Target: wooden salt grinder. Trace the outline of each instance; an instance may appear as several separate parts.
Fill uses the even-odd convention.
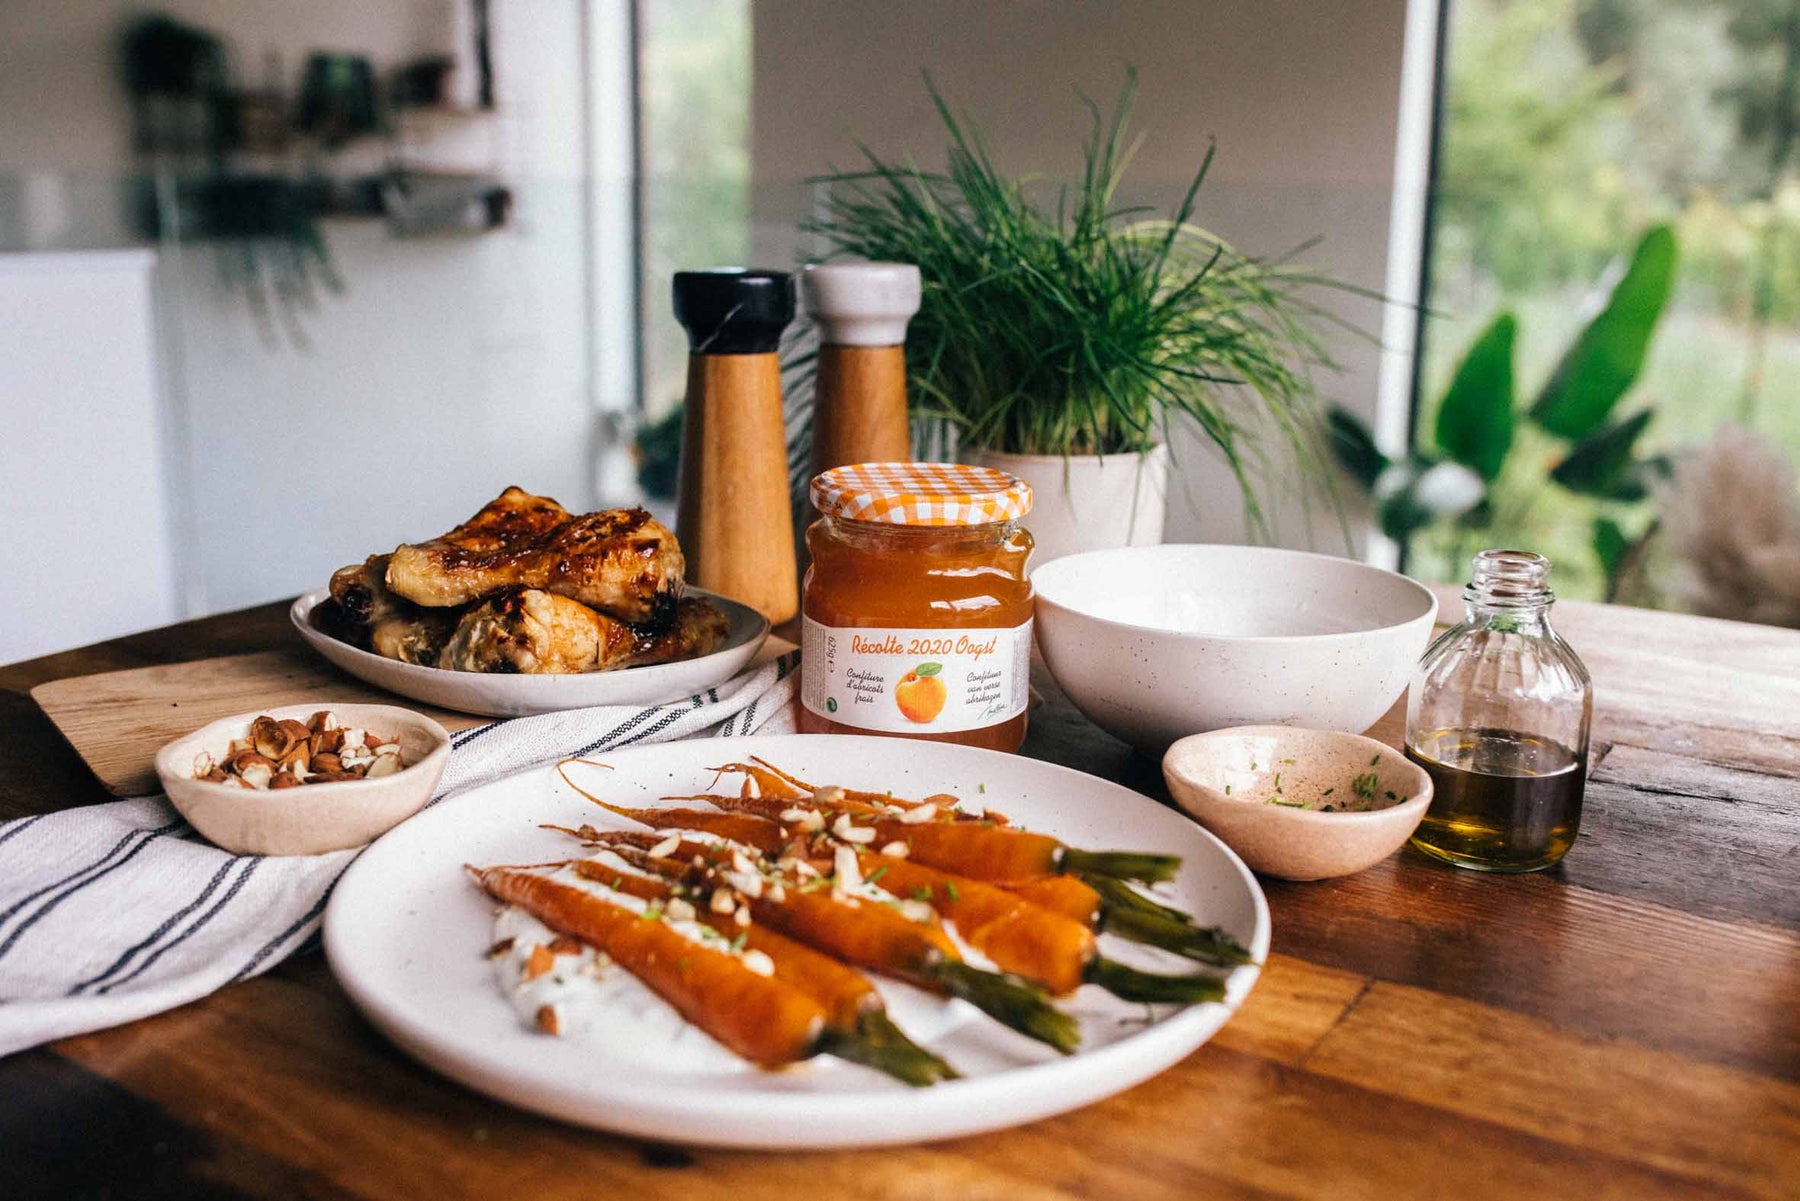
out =
[[[678,272],[674,278],[674,313],[689,335],[690,348],[678,488],[677,534],[686,558],[688,582],[753,606],[776,625],[798,614],[796,562],[778,348],[781,334],[796,314],[793,276],[766,270],[716,269]]]
[[[904,345],[908,321],[921,305],[921,276],[912,264],[863,262],[808,266],[800,283],[806,309],[820,328],[820,344],[815,389],[812,468],[815,474],[834,467],[867,462],[901,462],[913,459],[907,409]]]

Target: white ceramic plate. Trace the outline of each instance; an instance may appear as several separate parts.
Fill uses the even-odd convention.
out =
[[[401,662],[360,649],[324,633],[312,623],[312,610],[329,596],[323,589],[298,597],[290,611],[291,620],[304,639],[325,658],[353,676],[395,694],[454,711],[497,717],[522,716],[601,705],[656,705],[680,700],[730,679],[752,661],[770,631],[769,623],[760,613],[736,601],[690,587],[689,594],[709,597],[725,612],[730,626],[724,648],[709,655],[679,662],[573,675],[525,675],[452,671]]]
[[[376,1027],[420,1061],[483,1093],[553,1117],[635,1136],[714,1146],[811,1149],[895,1144],[975,1134],[1064,1112],[1117,1093],[1170,1067],[1206,1041],[1242,1002],[1258,975],[1253,966],[1232,973],[1226,1001],[1177,1009],[1126,1004],[1089,985],[1061,1004],[1082,1018],[1083,1048],[1065,1058],[998,1025],[959,1001],[941,1001],[900,983],[880,982],[896,1021],[962,1071],[966,1078],[913,1090],[871,1070],[823,1056],[781,1073],[761,1072],[738,1062],[673,1055],[658,1041],[625,1037],[600,1020],[578,1036],[550,1037],[528,1029],[500,992],[487,959],[495,906],[470,883],[462,865],[543,862],[586,852],[537,823],[628,825],[573,793],[549,767],[513,776],[427,810],[379,839],[341,878],[324,919],[324,942],[334,974]],[[582,784],[625,805],[653,804],[660,796],[703,788],[720,763],[757,754],[814,782],[836,781],[915,797],[945,790],[994,806],[1028,827],[1091,849],[1151,849],[1183,855],[1183,869],[1158,895],[1233,933],[1262,960],[1271,934],[1266,902],[1250,871],[1223,844],[1182,815],[1115,784],[1043,762],[976,749],[865,737],[791,735],[650,745],[605,756],[613,771],[590,770]],[[1196,965],[1104,936],[1106,954],[1142,966],[1182,972]]]

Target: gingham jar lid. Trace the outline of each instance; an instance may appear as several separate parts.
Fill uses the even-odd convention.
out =
[[[1031,510],[1031,486],[1017,477],[994,468],[948,463],[909,462],[858,464],[831,469],[816,476],[809,487],[812,504],[821,514],[851,520],[914,526],[969,526],[1016,520]]]

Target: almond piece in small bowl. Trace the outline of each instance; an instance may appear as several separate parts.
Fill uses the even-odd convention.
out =
[[[171,802],[200,833],[220,847],[238,854],[309,855],[362,846],[425,807],[435,790],[448,759],[451,739],[440,723],[410,710],[386,705],[313,703],[264,710],[218,720],[161,748],[156,757],[156,771]]]

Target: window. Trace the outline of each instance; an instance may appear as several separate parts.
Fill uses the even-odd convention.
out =
[[[1633,560],[1619,561],[1656,522],[1661,458],[1710,439],[1722,422],[1738,423],[1791,460],[1800,446],[1800,183],[1795,179],[1800,50],[1800,4],[1790,0],[1449,0],[1432,228],[1417,421],[1419,446],[1431,452],[1438,404],[1475,339],[1503,311],[1517,317],[1513,372],[1518,412],[1523,415],[1646,231],[1666,223],[1679,250],[1674,285],[1635,383],[1609,414],[1608,424],[1651,411],[1632,457],[1651,471],[1651,496],[1641,500],[1595,497],[1546,482],[1546,467],[1569,456],[1572,440],[1553,436],[1523,417],[1487,508],[1457,522],[1436,522],[1411,538],[1409,568],[1430,578],[1462,579],[1469,551],[1506,542],[1541,550],[1556,561],[1559,594],[1596,599],[1608,594],[1656,603],[1657,583],[1632,576]]]

